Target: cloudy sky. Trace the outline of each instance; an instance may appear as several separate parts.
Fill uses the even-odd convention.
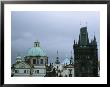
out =
[[[73,44],[74,40],[78,40],[80,29],[80,27],[87,26],[87,28],[89,36],[89,40],[93,39],[95,33],[98,45],[98,49],[99,49],[100,29],[100,13],[98,12],[92,12],[86,11],[88,12],[80,11],[67,11],[69,12],[63,11],[65,12],[61,11],[57,12],[57,11],[20,11],[12,11],[11,14],[11,36],[12,43],[11,41],[11,47],[12,63],[14,63],[18,55],[22,56],[22,57],[26,55],[29,48],[33,47],[34,43],[34,41],[39,41],[41,46],[46,52],[46,53],[49,58],[49,62],[55,62],[55,60],[57,55],[57,51],[58,49],[60,61],[62,61],[66,58],[68,58],[69,59],[71,55],[71,50],[73,53]]]

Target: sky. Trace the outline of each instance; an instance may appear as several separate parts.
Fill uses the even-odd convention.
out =
[[[40,43],[41,48],[45,51],[48,57],[49,63],[52,62],[54,63],[56,59],[57,55],[57,49],[60,62],[63,62],[66,58],[70,59],[71,55],[71,50],[72,52],[73,59],[74,57],[73,45],[75,39],[77,42],[79,38],[80,28],[83,27],[87,26],[88,35],[89,37],[89,41],[94,38],[94,34],[96,37],[96,38],[98,46],[98,56],[100,57],[99,53],[100,49],[100,13],[95,11],[12,11],[11,14],[11,59],[12,64],[15,63],[16,58],[18,55],[22,57],[26,56],[29,49],[33,47],[34,46],[34,42],[38,40]]]

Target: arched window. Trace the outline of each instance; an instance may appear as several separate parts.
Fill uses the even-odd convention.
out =
[[[43,59],[41,59],[40,63],[43,64]]]
[[[39,70],[37,70],[37,75],[39,72]]]
[[[26,73],[26,70],[24,70],[24,73]]]
[[[33,59],[33,64],[36,64],[36,59]]]

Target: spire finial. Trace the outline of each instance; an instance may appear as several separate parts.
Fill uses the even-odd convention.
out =
[[[87,20],[86,22],[86,28],[87,26]]]
[[[74,39],[74,43],[75,45],[75,41]]]
[[[58,56],[58,49],[57,51],[57,58]]]
[[[72,49],[71,51],[71,58],[72,56]]]
[[[57,49],[57,53],[58,55],[58,51]]]
[[[80,28],[81,26],[81,20],[80,22]]]

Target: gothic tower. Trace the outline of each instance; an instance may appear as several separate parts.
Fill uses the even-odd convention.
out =
[[[75,65],[74,70],[75,77],[97,77],[98,75],[98,53],[97,44],[95,36],[94,35],[94,39],[90,42],[89,41],[87,29],[87,27],[81,27],[79,37],[78,44],[74,39],[73,51],[74,49],[74,67]]]

